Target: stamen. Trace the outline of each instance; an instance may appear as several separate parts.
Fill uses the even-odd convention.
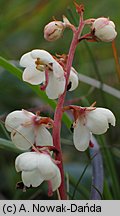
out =
[[[36,65],[40,65],[41,63],[40,58],[37,58],[37,60],[35,62]]]
[[[40,61],[40,58],[37,58],[36,62],[35,60],[36,68],[36,69],[41,71],[42,73],[45,69],[45,67],[42,61]]]

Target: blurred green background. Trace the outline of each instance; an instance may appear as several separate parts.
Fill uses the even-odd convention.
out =
[[[72,34],[70,30],[65,30],[63,37],[57,41],[53,42],[46,42],[43,35],[44,26],[51,21],[53,16],[58,20],[61,20],[63,13],[75,26],[78,22],[78,16],[75,11],[73,1],[69,0],[64,0],[58,1],[52,0],[50,1],[46,0],[42,1],[38,0],[7,0],[9,1],[0,0],[0,56],[10,61],[19,67],[19,59],[24,53],[36,48],[44,49],[48,51],[52,54],[59,54],[68,53],[69,48],[72,37]],[[104,150],[102,151],[104,163],[105,175],[104,198],[107,199],[120,199],[120,191],[118,191],[118,195],[115,196],[114,189],[114,184],[117,184],[119,189],[120,176],[119,172],[120,162],[120,97],[114,96],[83,82],[80,82],[79,88],[73,92],[67,94],[67,101],[76,98],[82,99],[76,104],[84,106],[91,104],[95,101],[97,101],[97,106],[109,108],[113,111],[117,120],[116,128],[111,128],[103,138],[99,139],[101,151],[104,143],[107,149],[108,159]],[[120,90],[120,82],[118,81],[111,43],[89,43],[81,42],[76,51],[73,65],[78,72],[87,76],[103,82],[104,83],[116,89]],[[44,110],[43,115],[53,116],[53,111],[47,106],[46,108],[46,103],[42,100],[24,83],[20,81],[14,76],[9,73],[2,66],[0,69],[0,118],[3,122],[6,115],[11,111],[24,108],[25,109],[35,111],[40,109]],[[0,151],[0,199],[47,199],[47,194],[45,184],[44,184],[38,189],[30,189],[27,193],[23,193],[15,189],[15,185],[17,181],[20,181],[20,175],[15,173],[14,164],[15,157],[19,154],[11,149],[4,148],[1,142]],[[118,35],[116,39],[116,48],[117,46],[118,56],[120,52],[120,17],[119,13],[120,9],[120,1],[118,0],[94,1],[84,0],[80,3],[84,3],[85,7],[84,18],[95,18],[103,16],[108,17],[115,22]],[[62,145],[64,153],[64,159],[66,166],[66,170],[76,178],[71,180],[71,185],[74,187],[85,166],[88,161],[87,153],[81,153],[77,152],[72,144],[72,135],[67,128],[63,124],[62,133]],[[82,184],[75,198],[78,199],[89,199],[91,180],[91,166],[90,166],[84,176]],[[0,137],[4,139],[9,139],[4,128],[4,124],[1,122]],[[115,174],[115,181],[111,178]],[[88,26],[86,31],[89,31]],[[73,189],[71,186],[71,192]]]

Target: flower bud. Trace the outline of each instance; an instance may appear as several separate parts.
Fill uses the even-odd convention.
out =
[[[51,22],[45,26],[44,31],[44,38],[48,41],[54,41],[60,38],[61,37],[62,37],[64,29],[65,29],[65,26],[63,22],[59,21],[53,21]]]
[[[115,30],[115,24],[107,18],[102,17],[97,19],[93,22],[92,27],[92,32],[97,39],[105,42],[110,42],[114,40],[117,35],[117,32]]]

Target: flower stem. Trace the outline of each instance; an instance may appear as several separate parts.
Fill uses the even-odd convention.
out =
[[[63,114],[62,109],[64,104],[67,88],[68,83],[69,79],[70,72],[72,65],[73,60],[76,47],[78,43],[78,39],[83,29],[84,25],[83,17],[83,13],[81,13],[80,21],[78,29],[74,32],[73,38],[71,44],[68,55],[68,57],[66,65],[66,84],[64,93],[59,97],[55,112],[54,117],[53,137],[53,141],[54,145],[57,149],[59,151],[58,154],[55,155],[55,159],[61,162],[58,166],[60,170],[61,174],[61,184],[59,188],[60,198],[63,200],[67,199],[66,191],[65,190],[64,173],[63,166],[62,155],[60,139],[61,126],[62,114]]]

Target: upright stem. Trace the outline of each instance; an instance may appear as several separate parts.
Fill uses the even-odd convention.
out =
[[[62,155],[60,139],[61,126],[62,114],[62,109],[63,107],[66,94],[67,88],[68,83],[69,79],[70,72],[72,65],[73,60],[76,47],[78,43],[78,40],[84,26],[83,15],[84,14],[81,14],[79,27],[78,28],[74,33],[73,37],[69,51],[68,56],[66,67],[66,84],[64,93],[59,97],[55,112],[54,117],[53,137],[53,141],[54,145],[58,150],[59,151],[57,155],[56,153],[55,159],[61,162],[58,166],[60,170],[61,174],[61,180],[62,178],[61,184],[59,188],[60,197],[62,200],[67,199],[66,191],[65,190],[64,173],[63,166]]]

